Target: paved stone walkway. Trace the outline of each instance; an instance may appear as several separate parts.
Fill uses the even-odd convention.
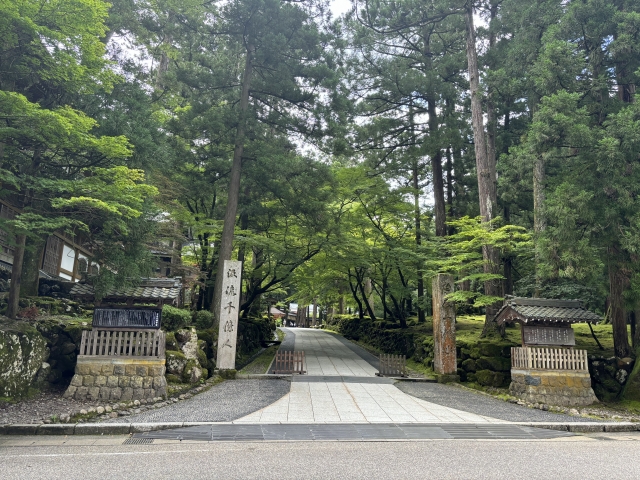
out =
[[[295,350],[304,350],[307,367],[307,376],[295,377],[290,393],[271,405],[237,420],[233,423],[361,423],[501,423],[498,419],[454,409],[419,399],[406,394],[384,379],[374,381],[377,370],[342,341],[330,334],[319,329],[287,329],[287,335],[295,335]],[[328,381],[312,376],[325,377],[339,377],[334,381]]]
[[[515,422],[577,422],[590,420],[528,409],[453,386],[428,383],[396,382],[376,376],[375,358],[342,337],[319,330],[295,328],[287,330],[285,350],[305,350],[308,374],[292,376],[292,381],[272,379],[226,381],[192,398],[163,408],[153,409],[131,416],[109,420],[108,423],[165,422],[220,422],[237,424],[238,428],[248,428],[252,424],[267,426],[271,424],[288,425],[292,428],[301,428],[305,425],[342,424],[339,428],[347,428],[347,424],[357,425],[361,428],[377,428],[387,424],[422,426],[449,424],[462,428],[466,425],[494,425]]]
[[[271,379],[273,380],[242,380],[226,381],[213,387],[209,390],[177,403],[161,408],[150,410],[134,415],[107,420],[107,423],[121,423],[186,422],[227,422],[237,419],[271,404],[289,393],[291,383],[286,380]]]
[[[295,334],[295,350],[304,351],[308,376],[318,375],[325,376],[360,376],[364,377],[375,376],[377,369],[356,354],[331,334],[320,330],[299,328],[291,330],[289,334]]]

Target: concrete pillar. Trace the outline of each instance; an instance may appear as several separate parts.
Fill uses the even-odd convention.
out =
[[[445,296],[453,291],[453,276],[446,274],[437,274],[434,278],[432,283],[433,315],[434,359],[434,369],[439,381],[443,382],[458,381],[456,351],[455,322],[455,306],[445,301]]]

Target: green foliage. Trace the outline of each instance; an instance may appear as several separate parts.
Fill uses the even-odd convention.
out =
[[[505,256],[530,258],[533,254],[533,243],[531,235],[522,227],[511,225],[501,225],[501,218],[496,218],[489,224],[483,223],[480,217],[474,218],[465,217],[447,223],[456,231],[444,240],[436,244],[448,253],[443,258],[432,260],[429,265],[436,271],[456,274],[458,284],[466,281],[481,282],[497,279],[503,279],[502,275],[487,273],[483,271],[484,262],[482,252],[483,248],[489,246],[496,248]],[[503,299],[499,297],[488,296],[476,291],[469,291],[457,290],[446,296],[449,301],[460,303],[473,303],[474,308],[493,304]]]
[[[193,318],[193,323],[198,330],[205,330],[211,328],[214,319],[213,314],[209,311],[205,310],[201,310],[194,313]]]
[[[162,327],[167,331],[175,331],[181,328],[183,328],[191,324],[192,318],[191,313],[189,310],[178,308],[168,305],[164,305],[162,311]]]

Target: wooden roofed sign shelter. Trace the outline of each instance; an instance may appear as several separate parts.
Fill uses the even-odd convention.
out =
[[[162,306],[166,303],[179,305],[182,291],[181,278],[171,279],[143,279],[138,286],[108,291],[100,302],[96,302],[91,331],[83,331],[80,353],[74,377],[64,396],[81,400],[137,400],[166,396],[165,361],[165,333],[161,330]],[[94,288],[87,284],[76,284],[70,292],[76,299],[95,300]]]
[[[511,379],[510,392],[514,395],[530,402],[566,406],[587,405],[597,401],[592,389],[588,368],[587,351],[575,349],[575,335],[571,325],[578,323],[597,323],[602,319],[596,314],[584,308],[580,300],[563,300],[516,297],[506,297],[504,304],[495,317],[495,321],[500,325],[507,323],[520,323],[521,329],[522,347],[512,347],[511,352]]]

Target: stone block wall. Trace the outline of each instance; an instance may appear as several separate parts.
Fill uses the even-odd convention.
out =
[[[580,372],[568,370],[537,370],[511,369],[511,382],[509,390],[512,395],[531,403],[537,403],[561,406],[582,406],[589,405],[598,401],[591,386],[591,379],[588,372]]]
[[[68,398],[74,398],[78,400],[91,400],[128,401],[145,399],[157,397],[166,397],[165,360],[149,359],[82,357],[78,358],[75,374],[64,396]]]

